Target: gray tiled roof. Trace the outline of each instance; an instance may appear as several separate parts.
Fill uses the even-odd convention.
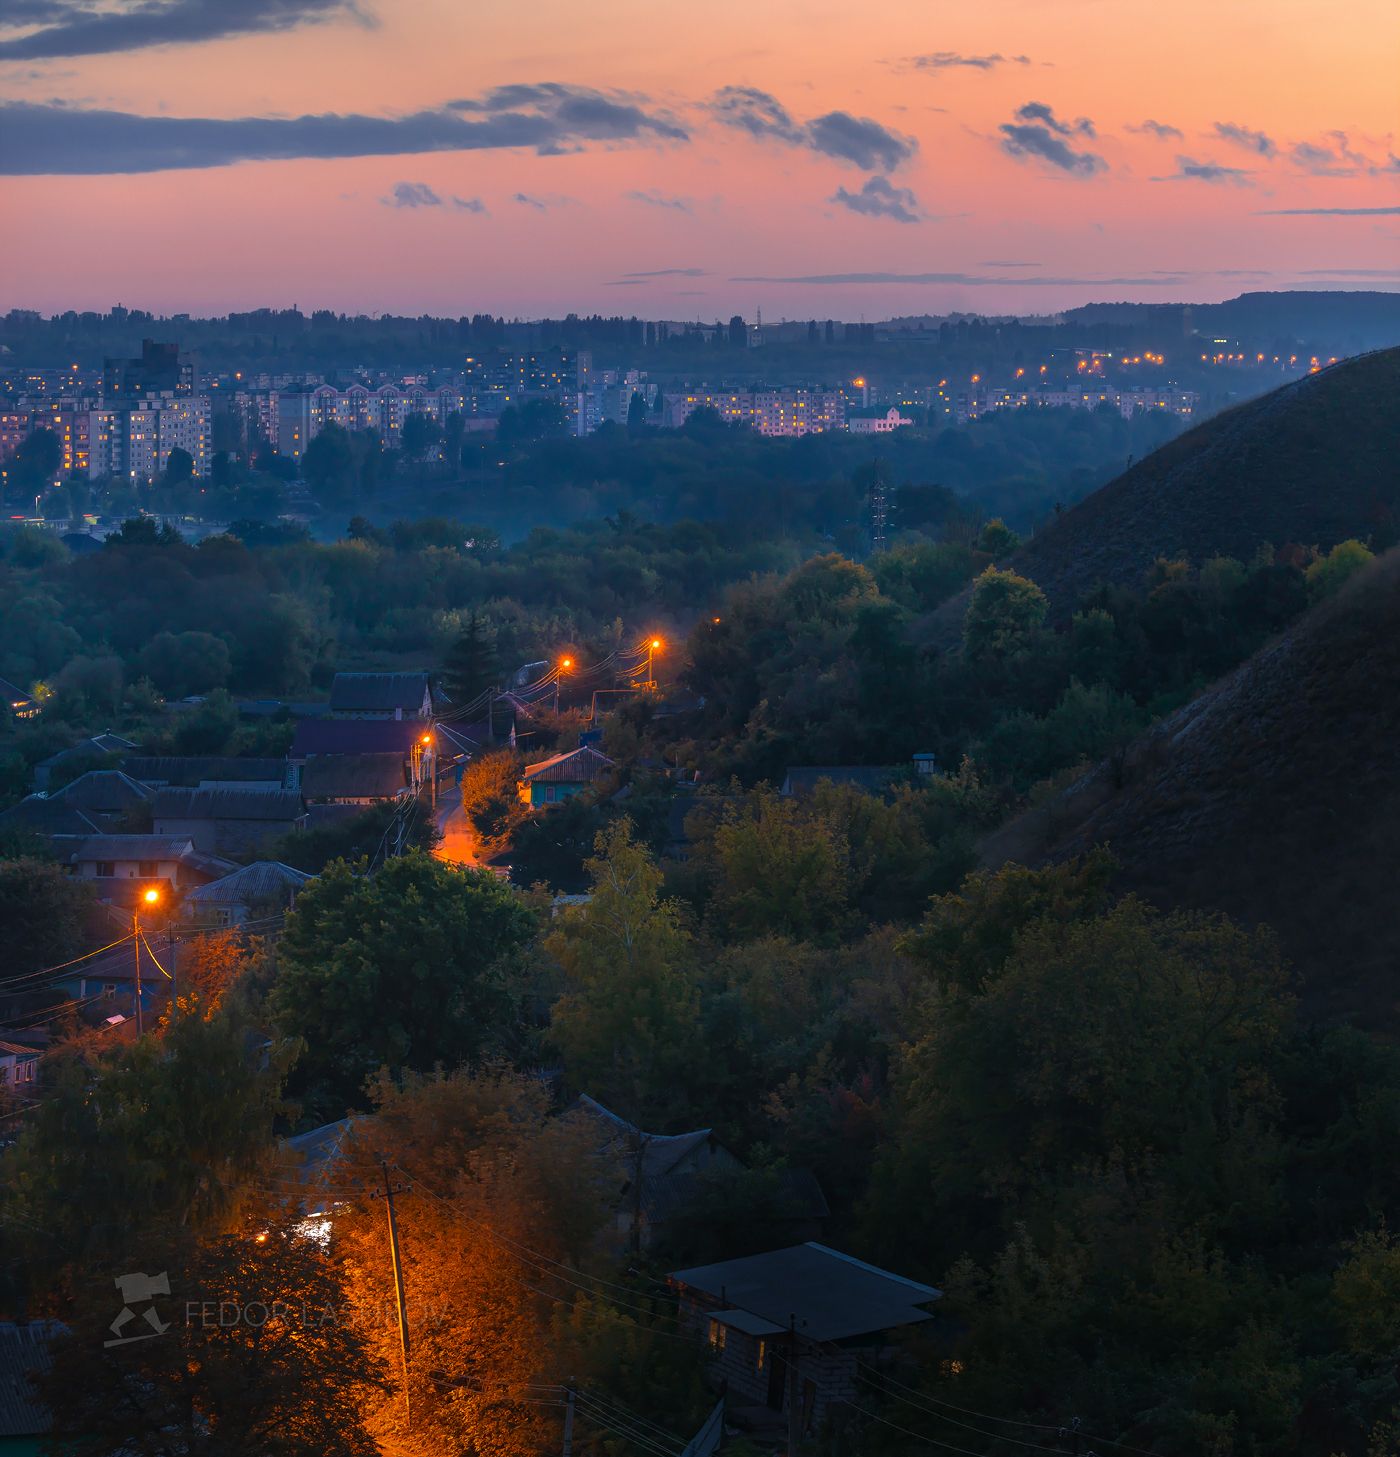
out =
[[[757,1255],[673,1272],[669,1279],[785,1328],[790,1316],[795,1316],[798,1335],[817,1342],[837,1340],[889,1330],[930,1319],[926,1306],[940,1297],[940,1290],[901,1277],[814,1242]]]
[[[187,892],[184,899],[201,904],[254,904],[274,900],[284,900],[312,878],[309,874],[277,861],[258,861],[243,867],[233,873]]]
[[[407,788],[403,754],[394,752],[313,756],[307,763],[302,774],[302,793],[307,800],[346,798],[393,798]]]
[[[365,719],[361,720],[311,719],[298,722],[289,756],[295,760],[321,754],[352,754],[396,751],[406,756],[417,738],[427,730],[422,720]]]
[[[301,817],[303,810],[300,795],[294,791],[231,788],[199,789],[172,786],[155,791],[151,812],[153,819],[255,821],[281,821],[290,823]]]
[[[57,1323],[41,1321],[23,1324],[0,1322],[0,1438],[36,1436],[49,1431],[52,1423],[50,1414],[33,1389],[28,1377],[46,1372],[51,1364],[49,1345],[65,1329]]]
[[[330,709],[331,713],[354,712],[377,712],[392,713],[398,710],[415,713],[422,711],[428,690],[428,677],[426,673],[358,673],[342,672],[335,675],[330,694]]]
[[[151,790],[124,772],[113,769],[88,771],[48,796],[50,800],[78,810],[107,814],[119,814],[127,810],[144,808],[151,797]]]
[[[196,787],[203,781],[283,781],[286,766],[281,759],[226,756],[140,756],[126,758],[122,767],[128,775],[144,783],[165,786]]]

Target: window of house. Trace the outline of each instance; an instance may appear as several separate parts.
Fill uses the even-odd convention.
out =
[[[34,1072],[35,1062],[32,1060],[27,1060],[24,1065],[25,1079],[27,1081],[32,1082],[34,1078]]]
[[[757,1343],[756,1370],[761,1373],[766,1369],[768,1358],[768,1344],[766,1340],[759,1339]]]
[[[115,997],[117,988],[117,984],[112,982],[105,982],[102,986],[102,995],[106,998],[110,999]]]
[[[95,872],[98,877],[114,877],[114,862],[102,862],[100,861],[96,863],[96,868]]]
[[[158,867],[157,862],[145,861],[140,861],[138,864],[138,875],[142,878],[154,878],[157,874]]]
[[[716,1320],[711,1320],[709,1324],[709,1341],[714,1350],[721,1351],[725,1348],[727,1333],[727,1328]]]

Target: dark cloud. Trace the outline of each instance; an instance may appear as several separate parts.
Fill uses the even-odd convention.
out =
[[[477,214],[485,214],[489,211],[481,198],[462,198],[454,195],[451,199],[453,207],[457,209]]]
[[[1267,134],[1235,123],[1226,123],[1216,122],[1213,129],[1215,136],[1222,140],[1241,147],[1265,158],[1273,158],[1277,152],[1277,145]]]
[[[654,190],[633,190],[623,194],[626,198],[657,209],[677,211],[685,213],[691,213],[691,205],[688,199],[664,195]]]
[[[989,71],[1003,64],[1030,65],[1030,57],[1023,55],[1007,56],[997,53],[977,55],[946,51],[932,53],[905,58],[902,64],[913,69],[933,72],[961,68]]]
[[[442,206],[442,199],[428,184],[402,181],[395,184],[391,197],[382,199],[383,204],[396,208],[438,207]]]
[[[852,193],[842,186],[829,200],[863,216],[886,218],[903,223],[915,223],[921,220],[921,211],[915,194],[909,189],[895,186],[882,176],[869,177],[859,192]]]
[[[867,169],[893,170],[916,154],[917,142],[871,119],[856,117],[844,111],[832,111],[805,122],[798,122],[781,102],[768,93],[749,87],[724,87],[709,102],[709,109],[720,122],[760,140],[773,140],[800,147]]]
[[[929,285],[948,284],[972,286],[992,285],[1004,287],[1020,285],[1033,286],[1161,286],[1177,281],[1175,277],[1039,277],[1011,280],[1002,275],[981,275],[962,273],[927,273],[855,272],[835,274],[796,276],[739,276],[729,279],[734,283],[792,284],[809,285],[838,285],[868,284]]]
[[[1381,206],[1379,207],[1312,207],[1260,210],[1255,215],[1261,216],[1400,216],[1400,206]]]
[[[1093,152],[1076,150],[1070,139],[1080,136],[1093,137],[1096,129],[1090,119],[1081,117],[1072,122],[1057,118],[1049,105],[1031,101],[1017,111],[1013,122],[1001,125],[1003,151],[1017,158],[1037,158],[1070,174],[1085,177],[1107,170],[1107,161]]]
[[[249,160],[323,159],[530,147],[543,155],[588,142],[614,143],[685,139],[686,133],[664,115],[584,89],[549,86],[497,90],[479,101],[456,101],[438,108],[395,117],[329,113],[288,118],[272,117],[213,118],[160,116],[24,102],[0,102],[0,175],[139,173],[173,169],[216,167]]]
[[[1153,177],[1151,181],[1201,181],[1211,184],[1222,184],[1238,186],[1251,186],[1250,174],[1245,170],[1228,166],[1212,161],[1199,161],[1188,156],[1178,155],[1176,159],[1177,171],[1170,175]]]
[[[300,25],[346,19],[369,23],[367,14],[355,0],[136,0],[113,7],[86,0],[14,0],[0,8],[0,30],[25,29],[27,33],[0,37],[0,60],[53,58],[124,52],[162,45],[198,43],[238,35],[284,31]]]
[[[1183,132],[1173,125],[1159,122],[1153,119],[1148,119],[1138,124],[1128,124],[1126,129],[1133,133],[1150,135],[1160,140],[1173,139],[1183,139]]]
[[[670,277],[697,278],[707,276],[707,270],[694,267],[673,267],[653,270],[631,272],[624,274],[623,278],[630,280],[639,280]]]

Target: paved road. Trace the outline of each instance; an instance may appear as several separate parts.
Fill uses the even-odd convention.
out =
[[[457,864],[478,867],[478,837],[462,807],[460,789],[449,781],[440,787],[436,822],[444,837],[435,853],[440,858]]]

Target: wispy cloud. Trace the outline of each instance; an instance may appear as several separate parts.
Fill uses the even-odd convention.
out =
[[[482,199],[476,197],[470,198],[462,198],[455,195],[450,199],[454,208],[476,214],[485,214],[489,211]]]
[[[1346,131],[1333,130],[1324,134],[1321,141],[1299,141],[1289,149],[1289,160],[1294,167],[1311,175],[1333,177],[1373,176],[1400,171],[1400,158],[1389,154],[1384,161],[1379,161],[1354,148]]]
[[[1400,216],[1400,206],[1379,206],[1377,207],[1308,207],[1261,210],[1256,212],[1255,216],[1338,216],[1355,217]]]
[[[692,209],[689,199],[664,195],[654,190],[630,190],[623,195],[627,199],[654,208],[690,213]]]
[[[629,272],[622,275],[625,280],[638,280],[673,277],[690,278],[697,278],[707,276],[707,270],[695,267],[672,267],[660,269]]]
[[[1250,173],[1246,170],[1232,167],[1212,161],[1201,161],[1179,154],[1176,159],[1177,172],[1151,178],[1155,182],[1188,181],[1199,181],[1217,185],[1252,186]]]
[[[1031,65],[1030,57],[1023,55],[1006,56],[1000,53],[968,54],[950,51],[939,51],[905,58],[898,64],[908,68],[929,72],[938,72],[955,69],[971,69],[986,72],[1007,64],[1025,66]]]
[[[306,24],[352,19],[369,25],[370,15],[354,0],[137,0],[114,7],[87,0],[8,0],[0,17],[0,60],[45,59],[126,52],[158,46],[201,43],[240,35],[281,32]]]
[[[583,88],[551,84],[497,88],[481,98],[451,101],[434,109],[398,116],[329,113],[288,118],[261,116],[234,118],[175,117],[22,102],[0,102],[0,175],[76,175],[216,167],[249,160],[320,159],[527,147],[545,155],[591,143],[612,144],[686,140],[688,134],[663,111],[646,109],[641,102]]]
[[[1117,277],[1035,277],[1011,280],[1002,275],[982,275],[956,272],[932,273],[852,272],[801,276],[735,276],[729,282],[745,283],[820,285],[947,285],[1012,287],[1017,286],[1163,286],[1177,281],[1177,276]]]
[[[1263,158],[1273,158],[1277,152],[1277,145],[1273,139],[1263,132],[1239,124],[1216,122],[1213,128],[1214,135],[1219,139],[1253,152]]]
[[[556,208],[577,205],[577,199],[564,195],[553,194],[537,195],[517,192],[512,199],[516,203],[541,212]]]
[[[902,223],[915,223],[921,220],[922,214],[917,198],[912,190],[893,185],[884,176],[871,176],[858,192],[851,192],[842,185],[829,200],[864,216],[890,219]]]
[[[1126,129],[1132,133],[1150,135],[1160,140],[1175,139],[1183,139],[1183,134],[1180,129],[1173,125],[1152,119],[1147,119],[1137,124],[1127,124]]]
[[[720,89],[710,101],[709,110],[722,124],[761,140],[770,140],[805,149],[867,169],[893,170],[916,155],[917,142],[869,118],[857,117],[843,111],[833,111],[800,123],[776,97],[756,88],[731,86]]]
[[[1037,262],[1002,260],[984,260],[981,266],[1008,269],[1027,269],[1042,266]]]
[[[1041,102],[1029,102],[1016,111],[1013,122],[1000,125],[1002,150],[1019,159],[1032,158],[1042,160],[1069,174],[1087,178],[1108,169],[1104,158],[1090,151],[1076,151],[1071,139],[1095,136],[1094,124],[1087,118],[1081,117],[1071,122],[1056,117],[1051,107]]]

